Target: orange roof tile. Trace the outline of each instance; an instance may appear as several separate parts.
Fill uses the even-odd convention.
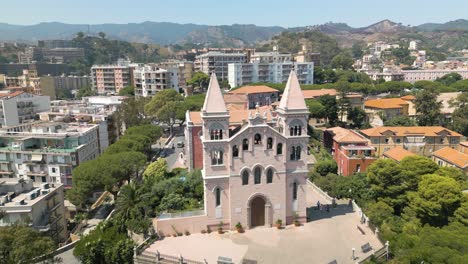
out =
[[[401,99],[406,100],[415,100],[416,99],[415,96],[411,95],[408,95],[401,97]]]
[[[229,92],[229,94],[248,94],[265,93],[278,92],[278,90],[272,88],[267,86],[262,85],[260,86],[245,86],[235,90]]]
[[[333,132],[334,136],[333,135],[333,140],[339,143],[357,143],[355,142],[364,143],[369,142],[369,140],[368,140],[362,136],[351,130],[340,127],[333,127],[325,130]]]
[[[408,102],[399,98],[387,98],[383,99],[377,99],[369,100],[365,101],[365,107],[383,109],[403,108],[402,107],[402,105],[408,105]]]
[[[392,159],[399,162],[404,158],[409,156],[413,156],[416,155],[416,154],[405,149],[399,146],[397,146],[383,153],[384,156]]]
[[[460,142],[460,146],[461,145],[465,147],[468,147],[468,141],[463,141],[465,142]]]
[[[248,103],[248,99],[247,94],[234,94],[228,93],[223,95],[226,104],[238,104],[242,103],[246,104]]]
[[[389,131],[393,132],[396,136],[413,136],[417,135],[426,136],[438,136],[441,131],[446,131],[452,136],[463,136],[458,133],[448,129],[441,126],[427,126],[399,127],[388,127],[382,126],[384,127],[377,127],[368,129],[360,130],[361,133],[367,136],[383,136],[383,132]]]
[[[464,153],[462,153],[456,150],[449,147],[446,147],[441,149],[434,152],[432,155],[436,157],[444,160],[451,164],[463,169],[468,167],[468,155]]]
[[[322,89],[318,90],[303,90],[304,99],[311,99],[316,98],[321,96],[326,95],[336,96],[337,92],[335,89]]]
[[[249,110],[233,110],[229,111],[230,118],[229,119],[229,123],[232,124],[241,124],[245,121],[247,121],[249,116],[249,112],[255,113],[256,109],[253,109]],[[200,125],[202,124],[201,113],[202,112],[189,112],[190,121],[195,125]],[[259,111],[262,115],[266,110],[267,114],[267,120],[270,121],[275,114],[271,111],[271,107],[269,106],[261,106],[263,107],[259,107]]]

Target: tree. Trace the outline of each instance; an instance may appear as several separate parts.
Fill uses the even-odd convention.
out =
[[[436,100],[439,94],[434,87],[429,87],[427,89],[417,92],[415,102],[415,108],[418,115],[417,117],[418,125],[423,126],[430,126],[439,125],[441,120],[441,109],[442,103]]]
[[[436,172],[440,168],[437,164],[429,158],[422,156],[414,155],[416,156],[410,156],[403,158],[399,164],[401,171],[401,177],[406,187],[409,191],[416,191],[422,175],[431,174]]]
[[[380,93],[385,93],[400,94],[405,90],[410,89],[412,88],[412,84],[408,83],[409,82],[395,81],[389,81],[387,82],[381,83],[376,85],[375,87],[377,92]]]
[[[405,116],[397,116],[393,118],[384,122],[384,126],[403,126],[405,127],[416,126],[417,124],[414,120],[409,117]]]
[[[151,215],[151,204],[147,203],[149,202],[151,197],[151,192],[146,192],[145,188],[139,186],[134,182],[129,183],[129,184],[122,187],[117,197],[115,210],[116,213],[131,231],[138,233],[146,233],[150,225],[149,213]]]
[[[184,98],[180,94],[173,90],[165,90],[156,94],[145,106],[145,111],[147,114],[156,118],[160,121],[166,123],[170,126],[171,132],[176,120],[184,120],[185,117],[186,105],[184,105]]]
[[[145,114],[144,108],[146,103],[149,102],[149,98],[142,97],[138,98],[130,97],[122,102],[122,103],[115,113],[112,115],[112,119],[115,119],[118,128],[124,127],[128,128],[141,125],[148,124],[150,120],[147,114]]]
[[[325,108],[318,100],[312,99],[308,100],[306,100],[306,104],[310,113],[310,116],[314,118],[323,118],[326,116],[325,109]]]
[[[210,76],[202,72],[195,72],[190,80],[186,81],[188,85],[192,85],[195,89],[197,87],[199,88],[203,91],[207,89],[210,80]]]
[[[338,118],[338,108],[336,98],[333,96],[327,95],[323,95],[325,96],[321,96],[317,99],[325,108],[325,117],[329,125],[334,126],[337,124]]]
[[[348,70],[352,69],[352,66],[354,62],[351,56],[347,53],[341,53],[332,58],[331,64],[332,68],[344,70]]]
[[[325,176],[330,173],[335,174],[337,173],[337,168],[338,168],[336,163],[333,159],[329,159],[329,160],[318,161],[315,166],[315,171],[321,175],[321,176]]]
[[[453,221],[458,222],[459,222],[465,226],[466,228],[468,225],[468,195],[465,194],[462,200],[462,202],[459,208],[454,212],[454,216]]]
[[[93,87],[89,86],[84,86],[79,89],[77,94],[76,97],[79,98],[90,96],[92,96],[96,95],[96,91],[91,88]]]
[[[199,111],[202,109],[206,95],[204,94],[197,94],[193,95],[185,97],[184,101],[185,107],[186,105],[187,110],[192,111]]]
[[[412,192],[409,194],[410,206],[416,213],[423,223],[427,223],[433,226],[442,226],[447,224],[449,217],[453,216],[455,211],[459,206],[462,198],[462,194],[460,186],[454,179],[433,174],[431,174],[422,176],[417,192]]]
[[[132,97],[130,96],[135,96],[135,87],[131,86],[127,86],[125,87],[119,91],[118,95],[121,96],[127,96]]]
[[[364,50],[365,46],[365,43],[363,42],[355,42],[352,46],[351,50],[352,50],[353,57],[357,59],[361,58],[364,54],[363,48]]]
[[[387,219],[393,216],[394,210],[391,206],[382,201],[378,201],[378,202],[368,205],[366,209],[367,215],[370,219],[371,222],[377,226],[379,226]]]
[[[463,79],[461,75],[457,73],[450,73],[436,79],[436,82],[439,82],[447,86],[449,86],[456,82],[461,80]]]
[[[465,136],[468,136],[468,93],[464,92],[459,95],[456,99],[450,102],[450,105],[455,108],[455,109],[452,115],[452,122],[449,127]]]
[[[11,226],[0,227],[0,263],[10,264],[21,263],[35,263],[35,258],[52,253],[56,248],[56,244],[51,238],[44,235],[38,231],[30,227],[20,224],[16,224]],[[49,257],[48,260],[52,260]]]
[[[352,127],[355,128],[364,128],[365,123],[366,125],[367,117],[366,112],[361,108],[355,107],[351,107],[353,108],[349,108],[347,116],[347,120],[349,121],[350,119],[352,122]]]
[[[158,181],[163,180],[167,172],[167,163],[165,159],[164,158],[160,158],[156,160],[157,161],[151,163],[146,169],[143,174],[144,179],[151,179],[155,181]]]

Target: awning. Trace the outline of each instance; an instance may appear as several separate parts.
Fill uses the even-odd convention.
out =
[[[42,161],[43,157],[42,154],[33,154],[31,158],[31,161]]]

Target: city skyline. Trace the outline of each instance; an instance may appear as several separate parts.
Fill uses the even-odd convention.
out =
[[[30,25],[45,22],[60,22],[70,24],[137,23],[146,21],[201,24],[208,25],[253,24],[261,26],[276,26],[289,27],[313,25],[329,22],[342,22],[354,27],[364,27],[385,19],[412,26],[428,23],[443,23],[458,19],[466,19],[466,13],[463,11],[468,9],[468,2],[464,3],[454,0],[448,0],[444,2],[447,6],[458,6],[450,12],[439,12],[439,6],[435,0],[423,1],[413,1],[395,0],[383,10],[381,5],[376,5],[371,0],[350,1],[334,0],[325,2],[300,0],[289,1],[287,7],[282,1],[274,0],[262,0],[251,2],[244,0],[222,3],[212,0],[201,0],[196,2],[180,0],[170,1],[140,1],[138,5],[124,0],[113,1],[111,6],[108,1],[97,1],[84,0],[71,5],[65,1],[49,0],[39,2],[27,0],[20,5],[16,2],[7,2],[3,4],[3,8],[1,23],[24,25]],[[32,8],[24,9],[25,5]],[[229,13],[222,12],[229,9]],[[23,16],[16,16],[19,12]]]

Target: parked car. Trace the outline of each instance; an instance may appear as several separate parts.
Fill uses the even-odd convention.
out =
[[[184,142],[180,141],[177,143],[177,147],[180,148],[184,147]]]

